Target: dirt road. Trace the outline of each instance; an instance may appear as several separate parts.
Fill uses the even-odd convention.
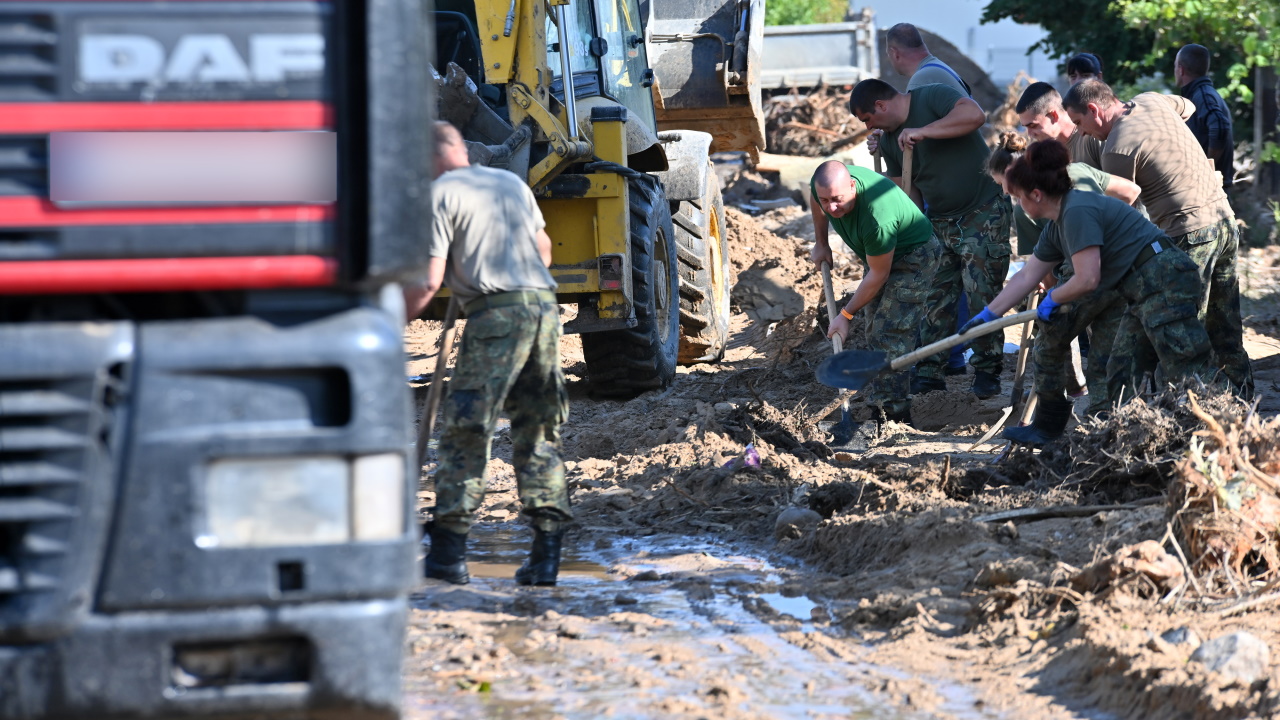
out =
[[[862,458],[831,453],[816,425],[836,394],[813,381],[813,368],[831,349],[814,327],[822,291],[806,257],[808,223],[797,205],[753,218],[731,209],[729,223],[735,256],[734,343],[722,363],[682,368],[673,387],[626,402],[590,398],[578,338],[566,337],[561,348],[573,406],[564,434],[576,519],[559,588],[518,589],[510,577],[526,548],[505,429],[495,438],[490,490],[473,543],[473,584],[462,588],[427,581],[414,597],[405,668],[406,716],[412,718],[1223,717],[1265,716],[1280,707],[1274,668],[1253,684],[1231,683],[1187,660],[1194,647],[1158,639],[1164,632],[1186,627],[1203,640],[1245,629],[1280,649],[1280,614],[1273,603],[1228,616],[1204,597],[1145,592],[1138,582],[1077,591],[1067,581],[1092,562],[1146,539],[1162,542],[1168,528],[1163,491],[1171,465],[1153,458],[1183,433],[1169,424],[1181,405],[1155,406],[1088,433],[1109,433],[1099,456],[1149,455],[1086,477],[1068,472],[1086,443],[1037,459],[1023,452],[994,465],[997,444],[968,449],[1001,413],[1003,398],[980,401],[966,391],[972,376],[950,378],[951,390],[916,399],[913,427],[895,426]],[[1246,308],[1262,413],[1280,413],[1280,252],[1273,248],[1244,257]],[[410,374],[430,372],[438,324],[418,321],[409,328]],[[1082,516],[1008,521],[986,517],[1013,508],[1082,505],[1116,505]],[[847,258],[836,274],[846,284],[858,275]],[[424,479],[419,505],[432,505],[431,488]],[[779,514],[791,507],[795,521],[778,525]],[[760,456],[758,466],[747,460],[748,444]]]

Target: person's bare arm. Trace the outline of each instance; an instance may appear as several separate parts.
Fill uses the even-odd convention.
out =
[[[432,300],[442,285],[447,259],[442,257],[431,257],[428,262],[425,280],[419,285],[405,285],[404,292],[406,315],[406,320],[410,321],[418,317]]]
[[[1053,291],[1053,299],[1060,304],[1071,302],[1085,296],[1097,288],[1100,281],[1100,246],[1090,246],[1072,255],[1072,263],[1075,273],[1068,281]]]
[[[927,138],[942,139],[960,137],[981,127],[986,121],[986,116],[979,105],[970,98],[961,98],[947,115],[923,127],[904,129],[899,135],[899,144],[902,149],[914,146],[917,141]]]
[[[1137,184],[1130,180],[1113,174],[1109,180],[1105,195],[1122,201],[1129,205],[1133,205],[1138,199],[1141,193],[1141,189]]]
[[[1021,270],[1008,280],[1004,288],[986,307],[997,317],[1001,316],[1028,296],[1037,286],[1045,275],[1052,270],[1053,265],[1034,256],[1029,256]]]
[[[829,242],[829,223],[827,217],[821,208],[816,198],[810,197],[810,207],[815,235],[815,242],[809,257],[819,271],[823,261],[834,267],[833,255]]]
[[[868,270],[843,309],[851,315],[855,314],[880,293],[888,279],[895,252],[891,251],[880,255],[867,257]],[[843,339],[847,339],[849,328],[849,320],[840,314],[830,319],[828,338],[838,332]]]
[[[537,232],[537,248],[540,257],[545,266],[550,267],[552,263],[552,247],[551,240],[543,228]]]

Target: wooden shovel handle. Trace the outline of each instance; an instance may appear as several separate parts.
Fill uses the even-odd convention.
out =
[[[890,368],[894,371],[900,371],[935,354],[970,341],[975,338],[1001,330],[1006,327],[1035,319],[1036,310],[1027,310],[1016,314],[1002,317],[980,325],[966,333],[953,335],[894,359],[890,364]]]
[[[910,197],[912,190],[912,175],[913,153],[913,148],[910,145],[903,150],[902,177],[903,183],[902,187],[905,193]]]
[[[821,265],[821,273],[823,279],[825,300],[828,312],[829,324],[834,318],[839,312],[836,305],[832,284],[831,273],[831,265],[824,261]],[[834,352],[838,353],[842,351],[843,340],[837,332],[830,338],[833,346]]]
[[[419,467],[426,462],[428,444],[434,430],[435,419],[443,390],[443,377],[447,367],[448,358],[451,354],[456,332],[456,323],[460,310],[460,303],[456,296],[451,296],[446,312],[442,333],[437,346],[437,360],[427,395],[423,402],[416,447]]]
[[[877,146],[877,151],[873,153],[874,167],[875,171],[880,175],[884,175],[883,155],[879,146]]]

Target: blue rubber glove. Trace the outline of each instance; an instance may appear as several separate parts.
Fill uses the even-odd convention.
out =
[[[1037,307],[1037,318],[1042,321],[1047,323],[1052,321],[1052,313],[1061,305],[1053,299],[1051,289]]]
[[[999,316],[995,314],[988,308],[984,307],[981,312],[974,316],[960,328],[960,334],[965,334],[977,326],[990,321],[996,320]]]

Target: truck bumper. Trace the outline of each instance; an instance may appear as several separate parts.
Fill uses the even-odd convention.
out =
[[[406,599],[313,603],[303,605],[91,615],[70,634],[49,644],[0,647],[0,718],[11,720],[78,718],[176,718],[198,716],[203,719],[284,718],[383,720],[399,718],[401,655],[385,651],[401,644],[407,615]]]

